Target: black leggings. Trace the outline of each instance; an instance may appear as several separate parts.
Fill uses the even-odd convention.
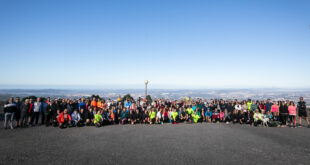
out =
[[[282,124],[282,125],[286,125],[286,123],[288,119],[288,114],[284,113],[281,113],[280,116],[280,120]]]

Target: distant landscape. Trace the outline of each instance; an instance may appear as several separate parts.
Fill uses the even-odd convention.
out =
[[[192,89],[149,89],[148,94],[153,98],[178,99],[186,96],[193,98],[202,98],[209,99],[213,98],[224,99],[236,99],[241,100],[250,98],[258,100],[265,99],[269,98],[273,100],[280,100],[287,99],[297,101],[301,95],[303,96],[306,102],[310,103],[310,89],[293,89],[271,88],[258,88],[256,89]],[[91,89],[72,89],[68,90],[62,89],[0,89],[0,101],[6,101],[10,97],[21,97],[21,98],[34,95],[34,96],[38,96],[56,98],[74,98],[88,97],[94,94],[98,95],[103,98],[116,100],[115,99],[126,94],[131,94],[132,98],[144,97],[145,93],[144,89],[97,89],[99,90]]]

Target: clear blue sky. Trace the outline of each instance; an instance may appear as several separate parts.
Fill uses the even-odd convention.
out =
[[[0,88],[32,86],[53,87],[68,87],[77,86],[82,87],[123,88],[143,88],[143,80],[150,80],[150,87],[157,88],[205,88],[274,87],[288,87],[293,88],[310,87],[310,0],[229,0],[225,1],[215,0],[103,0],[94,1],[88,0],[83,1],[73,0],[0,0],[0,71]]]

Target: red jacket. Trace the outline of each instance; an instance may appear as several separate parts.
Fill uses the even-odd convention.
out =
[[[61,112],[57,118],[57,121],[60,123],[64,123],[65,122],[64,113],[63,111],[62,114]],[[67,120],[71,121],[71,117],[67,112],[66,117],[67,115]]]

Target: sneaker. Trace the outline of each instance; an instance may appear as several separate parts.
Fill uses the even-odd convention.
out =
[[[308,125],[307,128],[310,128],[310,125]]]
[[[229,124],[228,120],[226,123],[227,124]]]

